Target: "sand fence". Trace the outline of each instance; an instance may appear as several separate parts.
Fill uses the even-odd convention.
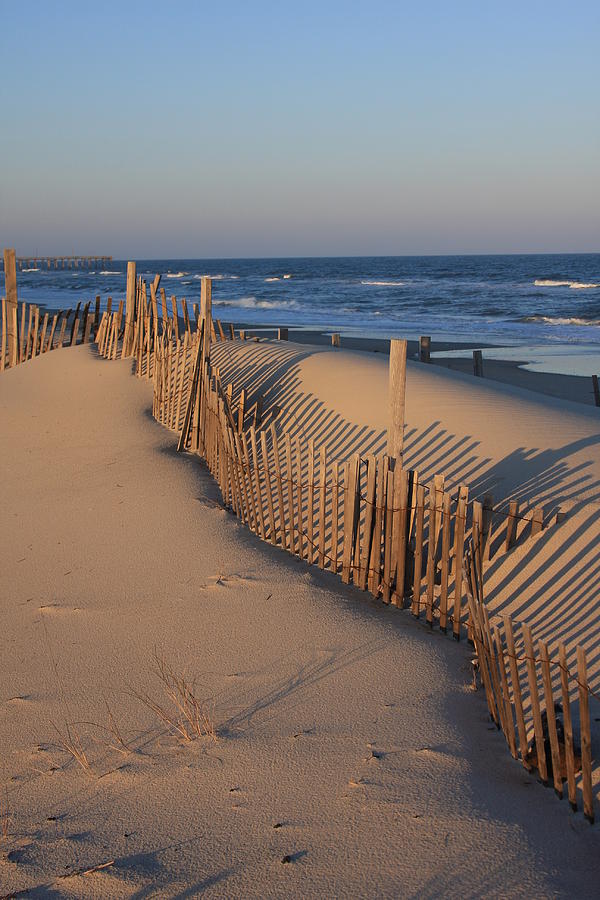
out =
[[[484,599],[485,569],[490,560],[551,527],[541,507],[521,513],[516,500],[496,507],[490,494],[481,500],[470,498],[466,484],[449,491],[442,473],[423,483],[417,471],[402,467],[406,343],[392,340],[390,359],[390,423],[387,454],[335,458],[325,445],[279,428],[277,407],[265,410],[259,396],[249,409],[245,384],[223,383],[219,369],[211,364],[211,345],[246,338],[212,317],[212,285],[209,277],[202,279],[200,308],[194,304],[192,319],[185,301],[167,300],[158,275],[150,285],[136,277],[135,263],[128,263],[126,304],[113,311],[110,304],[100,318],[98,297],[95,315],[77,306],[67,343],[74,344],[82,324],[82,341],[89,340],[92,327],[100,355],[107,359],[134,358],[137,376],[153,381],[153,417],[176,434],[178,449],[200,454],[218,483],[224,504],[262,539],[338,576],[389,605],[410,609],[413,615],[459,640],[465,636],[476,647],[474,677],[482,680],[491,718],[505,735],[510,752],[529,770],[537,769],[544,784],[551,781],[560,797],[566,780],[569,803],[593,822],[592,765],[589,704],[597,699],[588,687],[585,649],[558,644],[558,658],[551,658],[547,644],[534,641],[528,625],[515,625],[507,615],[491,621]],[[17,363],[51,348],[59,317],[52,323],[50,340],[43,339],[32,309],[32,326],[17,347]],[[16,326],[2,329],[3,338],[14,359]],[[63,316],[57,346],[63,346],[69,314]]]

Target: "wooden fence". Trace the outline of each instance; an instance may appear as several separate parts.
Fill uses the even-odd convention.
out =
[[[588,821],[594,823],[590,707],[590,701],[600,700],[588,686],[586,653],[583,647],[567,648],[563,642],[558,643],[557,658],[551,656],[548,644],[540,640],[534,643],[531,628],[523,622],[517,629],[510,616],[491,617],[483,600],[483,571],[480,546],[476,535],[469,543],[464,561],[464,573],[470,616],[469,624],[477,656],[477,663],[491,718],[504,735],[511,753],[529,771],[536,769],[544,785],[552,783],[559,798],[563,798],[563,783],[567,782],[567,796],[573,811],[582,808]]]
[[[65,346],[74,346],[79,343],[87,343],[93,340],[98,324],[100,305],[100,298],[96,297],[95,309],[91,309],[91,302],[77,305],[76,309],[42,312],[38,305],[24,302],[9,309],[6,298],[1,299],[0,371],[19,364],[51,350]],[[12,322],[9,328],[9,314]]]
[[[566,778],[570,803],[576,809],[580,792],[586,817],[594,821],[589,704],[585,652],[558,646],[559,660],[551,659],[546,645],[539,641],[535,655],[531,631],[523,624],[517,635],[508,616],[492,624],[484,600],[484,570],[489,558],[540,532],[546,525],[541,507],[521,514],[516,501],[496,507],[491,496],[473,500],[466,485],[449,489],[443,474],[423,483],[417,471],[404,469],[400,456],[353,455],[348,459],[333,458],[326,446],[300,434],[282,433],[273,411],[263,410],[260,396],[249,409],[245,385],[225,384],[209,356],[212,342],[236,340],[235,330],[211,319],[211,279],[202,279],[201,309],[194,305],[193,320],[185,303],[158,293],[159,277],[148,287],[129,263],[126,305],[103,313],[96,332],[97,351],[106,359],[133,358],[137,375],[153,382],[153,416],[178,436],[178,449],[201,454],[219,486],[224,504],[264,540],[337,575],[385,602],[405,609],[458,639],[466,635],[474,645],[491,718],[505,734],[511,754],[547,782],[551,776],[558,794]],[[581,751],[574,738],[575,722],[579,722]],[[576,656],[576,668],[566,663]]]

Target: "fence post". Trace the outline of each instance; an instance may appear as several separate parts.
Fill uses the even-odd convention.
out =
[[[123,339],[121,358],[125,358],[129,355],[130,349],[132,321],[135,313],[136,285],[136,263],[130,260],[127,265],[126,298],[126,312],[125,327]]]
[[[598,375],[592,375],[592,383],[593,387],[594,399],[596,407],[600,407],[600,387],[599,382]]]
[[[203,276],[201,280],[201,320],[204,324],[204,350],[203,357],[206,361],[209,358],[212,335],[211,323],[212,321],[212,280],[210,276]]]
[[[426,363],[430,363],[430,356],[431,336],[421,336],[419,339],[419,358],[421,362]]]
[[[389,382],[389,420],[386,452],[389,457],[396,459],[402,459],[405,410],[406,360],[407,350],[407,340],[392,339],[390,343]]]
[[[483,365],[482,350],[473,350],[473,365],[474,375],[478,377],[483,377]]]
[[[5,287],[7,314],[6,331],[9,357],[8,362],[9,367],[15,366],[18,362],[17,306],[18,306],[15,249],[4,249],[4,263]]]

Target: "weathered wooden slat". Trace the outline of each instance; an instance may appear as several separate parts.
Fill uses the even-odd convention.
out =
[[[278,441],[274,423],[271,423],[270,427],[275,475],[278,504],[279,540],[282,547],[288,547],[287,527],[284,506],[284,502],[283,483],[280,460],[280,454]]]
[[[548,776],[544,742],[544,738],[538,688],[536,666],[537,661],[535,657],[530,627],[522,622],[521,627],[524,644],[530,694],[530,698],[534,728],[535,742],[537,758],[537,767],[542,781],[547,784]]]
[[[442,511],[442,499],[444,487],[444,477],[436,474],[429,490],[428,542],[427,549],[427,560],[426,579],[427,589],[426,612],[426,620],[429,626],[433,627],[433,612],[435,601],[435,585],[437,566],[437,553]]]
[[[455,517],[454,567],[454,583],[452,608],[453,626],[453,635],[456,640],[460,640],[460,631],[462,600],[462,592],[463,570],[462,563],[464,551],[464,542],[466,525],[468,494],[468,487],[460,486],[458,492],[457,507]]]
[[[552,772],[555,791],[560,799],[563,795],[560,753],[557,732],[554,697],[553,695],[549,656],[547,644],[540,640],[538,644],[538,651],[541,665],[547,728],[551,752]]]
[[[302,559],[306,559],[306,546],[304,527],[304,511],[303,507],[304,499],[304,495],[302,473],[303,469],[302,458],[302,443],[299,433],[295,438],[295,501],[297,528],[296,553]]]
[[[381,562],[384,518],[386,503],[387,474],[389,469],[389,456],[384,456],[379,463],[377,475],[376,507],[369,565],[369,590],[375,597],[379,596],[381,581]]]
[[[396,565],[395,579],[396,583],[393,601],[396,606],[403,608],[406,589],[406,580],[409,536],[408,532],[409,516],[408,504],[409,492],[409,473],[400,467],[397,460],[394,476],[395,483],[394,492],[395,513],[394,538]]]
[[[586,654],[584,648],[580,644],[577,648],[577,677],[579,688],[579,704],[581,749],[582,783],[584,814],[590,823],[594,823],[594,814],[592,784],[592,768],[591,737],[589,703],[589,692],[587,674]]]
[[[357,582],[362,591],[367,589],[373,532],[375,514],[377,479],[377,459],[371,454],[367,459],[367,478],[365,500],[365,513],[361,546],[361,558]]]
[[[256,433],[254,426],[251,426],[249,432],[252,452],[253,474],[253,480],[257,497],[257,505],[259,517],[260,536],[264,540],[266,539],[265,518],[265,512],[263,504],[263,495],[262,486],[261,469],[259,462]]]
[[[574,741],[569,686],[569,678],[567,662],[567,655],[565,645],[561,642],[559,646],[559,659],[561,678],[561,693],[563,717],[565,764],[567,775],[567,785],[569,802],[573,810],[577,811],[577,793],[575,775]]]
[[[385,493],[384,534],[382,593],[383,602],[390,604],[392,591],[393,571],[394,562],[393,555],[394,489],[394,471],[388,468]]]
[[[423,549],[424,519],[425,493],[424,485],[419,484],[417,487],[415,500],[416,512],[414,564],[412,606],[412,614],[416,617],[420,615],[422,571]]]
[[[351,459],[346,463],[344,483],[343,539],[342,562],[342,579],[343,583],[349,583],[352,563],[358,517],[357,512],[357,488],[360,460],[358,454],[354,454]]]
[[[263,429],[260,433],[260,439],[262,459],[262,467],[266,490],[266,494],[269,522],[269,538],[271,542],[276,545],[277,541],[272,484],[272,476],[267,447],[266,433]]]
[[[337,574],[338,568],[338,552],[339,530],[339,493],[342,477],[342,468],[340,463],[336,462],[332,475],[333,479],[332,490],[332,516],[331,539],[331,570]]]
[[[440,628],[445,634],[447,631],[448,609],[448,592],[450,568],[451,534],[451,495],[448,491],[444,491],[442,497],[442,537],[441,560],[440,601],[440,617],[439,622]]]
[[[314,563],[316,556],[316,549],[314,539],[314,505],[315,483],[315,454],[314,439],[310,438],[308,442],[307,503],[307,531],[308,553],[308,562]]]
[[[515,542],[517,526],[517,520],[519,504],[515,499],[509,502],[509,511],[507,519],[505,545],[505,551],[507,552],[511,549]]]
[[[513,629],[511,618],[507,615],[503,617],[512,690],[512,694],[515,710],[515,714],[521,759],[526,769],[530,769],[527,759],[528,748],[527,733],[523,709],[522,695],[520,679],[517,662]]]
[[[319,462],[319,528],[318,551],[318,565],[322,570],[325,566],[325,547],[326,525],[326,503],[327,481],[327,455],[326,446],[323,444],[320,449]]]
[[[493,628],[493,636],[497,657],[500,676],[500,684],[504,706],[504,721],[506,729],[506,736],[511,754],[516,760],[517,753],[512,703],[509,690],[503,641],[499,628],[495,625]]]
[[[288,542],[287,549],[294,554],[296,545],[296,531],[294,513],[293,469],[292,464],[291,442],[290,435],[286,433],[284,436],[284,445],[286,468],[287,506],[287,532]]]

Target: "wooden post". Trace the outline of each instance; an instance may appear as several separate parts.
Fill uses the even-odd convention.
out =
[[[126,298],[126,308],[125,329],[123,339],[121,358],[126,358],[130,352],[130,346],[132,338],[132,325],[135,312],[136,284],[136,263],[130,260],[127,265]]]
[[[544,507],[538,507],[532,511],[531,526],[531,536],[535,536],[543,530]]]
[[[590,823],[594,823],[594,815],[592,785],[591,775],[592,767],[589,701],[589,694],[585,651],[583,647],[577,645],[577,677],[579,688],[580,731],[581,741],[582,771],[582,783],[584,807],[584,814]]]
[[[205,336],[204,347],[204,359],[208,359],[210,355],[210,351],[212,335],[212,280],[210,276],[203,276],[201,280],[201,319],[204,323],[204,332]]]
[[[594,397],[595,406],[600,408],[600,388],[598,375],[592,375],[592,381]]]
[[[514,500],[509,502],[509,512],[507,520],[506,532],[505,549],[506,552],[511,549],[515,542],[517,526],[518,509],[519,507],[518,501]]]
[[[431,336],[421,336],[419,340],[419,358],[421,362],[426,363],[430,363],[430,356]]]
[[[339,348],[341,344],[340,334],[338,333],[333,333],[331,336],[331,343],[333,347]]]
[[[278,340],[283,340],[287,341],[288,339],[288,328],[278,328]]]
[[[405,403],[406,365],[407,344],[406,340],[400,340],[392,339],[390,343],[389,378],[389,419],[387,443],[387,455],[394,459],[402,460],[404,429]]]
[[[6,324],[8,355],[8,366],[12,367],[18,364],[19,358],[17,324],[17,308],[18,304],[15,249],[4,249],[4,267],[6,302],[6,312],[7,320]]]
[[[482,350],[473,350],[473,365],[474,375],[478,377],[483,377],[483,365]]]

